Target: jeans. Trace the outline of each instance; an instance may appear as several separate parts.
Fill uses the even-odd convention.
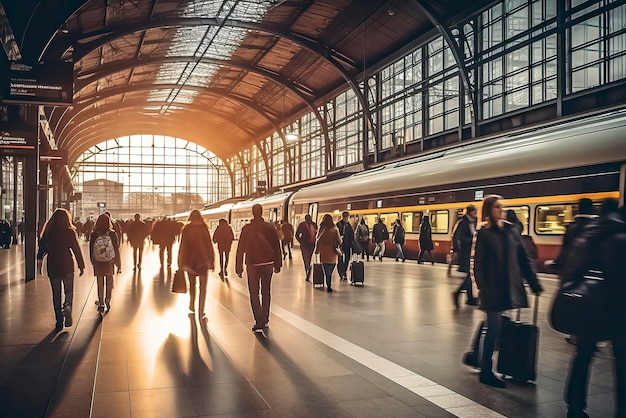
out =
[[[105,301],[107,303],[111,301],[112,290],[114,286],[114,279],[112,275],[105,276],[97,276],[98,298],[100,305],[104,305]],[[105,296],[105,278],[106,280],[106,299]]]
[[[342,279],[347,278],[347,269],[350,262],[350,258],[352,253],[352,248],[342,248],[343,253],[338,257],[337,269],[339,274]]]
[[[324,263],[322,264],[324,272],[324,273],[326,280],[326,284],[327,288],[331,288],[332,282],[332,274],[335,268],[335,264],[331,263]]]
[[[490,311],[486,311],[487,317],[487,329],[484,340],[482,357],[481,368],[481,375],[485,376],[489,376],[493,374],[493,370],[492,359],[496,341],[500,337],[502,322],[502,311]]]
[[[314,250],[314,247],[312,247],[301,245],[301,253],[305,270],[307,280],[310,279],[311,271],[312,267],[311,262]]]
[[[165,253],[166,248],[168,253],[167,258],[167,262],[168,266],[171,265],[172,257],[172,247],[173,243],[168,243],[170,244],[160,244],[159,247],[159,257],[161,265],[164,265],[165,257],[164,253]]]
[[[220,265],[220,273],[224,275],[227,275],[227,271],[229,259],[230,248],[226,249],[222,249],[218,248],[218,253]]]
[[[64,304],[71,306],[73,302],[74,273],[73,272],[57,278],[49,277],[52,291],[53,305],[55,313],[56,323],[59,324],[63,324],[63,316],[62,309],[63,305],[61,301],[61,294],[62,286],[65,296],[65,300]]]
[[[206,275],[195,276],[194,273],[187,271],[189,282],[189,286],[190,302],[189,307],[191,311],[195,311],[194,310],[196,291],[196,277],[199,277],[199,291],[198,312],[202,315],[204,314],[204,310],[206,299],[208,276]]]
[[[596,347],[596,340],[584,340],[578,336],[576,348],[577,352],[572,362],[567,382],[565,393],[565,401],[568,406],[569,411],[575,413],[582,412],[586,407],[587,390],[589,370]],[[620,337],[612,340],[613,350],[615,361],[616,391],[615,397],[616,405],[615,417],[626,417],[626,337]]]
[[[402,248],[402,244],[398,243],[395,243],[396,247],[397,247],[396,260],[397,260],[400,258],[404,260],[405,258]]]
[[[247,271],[248,287],[250,295],[250,301],[253,314],[255,321],[255,325],[260,326],[266,325],[269,321],[271,298],[271,281],[273,273],[273,264],[268,265],[252,266],[247,266]]]
[[[473,287],[471,277],[469,272],[468,271],[464,280],[455,293],[459,294],[462,290],[466,290],[467,296],[467,301],[470,302],[474,302],[476,298],[473,295]]]
[[[385,251],[385,243],[384,241],[382,242],[376,242],[375,244],[375,248],[373,252],[373,257],[379,256],[381,259],[384,255]]]
[[[283,241],[282,243],[282,247],[283,257],[287,256],[288,253],[289,259],[293,258],[292,257],[291,249],[292,245],[292,242],[290,241]]]

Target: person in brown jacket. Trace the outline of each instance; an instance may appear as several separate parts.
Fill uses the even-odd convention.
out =
[[[189,279],[189,290],[190,296],[189,311],[195,312],[196,281],[196,277],[199,277],[199,291],[198,311],[202,318],[206,317],[204,310],[205,306],[208,277],[208,270],[213,270],[214,266],[214,251],[210,233],[208,228],[199,210],[193,210],[190,214],[188,219],[189,223],[183,227],[182,232],[178,256],[178,267],[186,271]]]
[[[44,225],[39,242],[39,250],[37,256],[37,271],[41,274],[43,258],[47,254],[47,270],[52,290],[53,303],[56,320],[55,329],[60,330],[64,325],[68,327],[72,325],[72,313],[74,274],[74,257],[80,270],[79,276],[83,275],[85,265],[81,250],[77,240],[76,229],[72,223],[70,213],[62,208],[58,208]],[[65,297],[65,302],[61,304],[61,290],[63,286]]]
[[[281,229],[283,233],[282,245],[283,247],[283,259],[285,259],[288,254],[289,259],[292,259],[292,254],[291,249],[293,245],[294,231],[293,225],[286,220],[282,220]]]
[[[273,225],[264,221],[262,217],[262,207],[259,203],[252,207],[253,220],[242,228],[237,249],[235,272],[241,278],[243,273],[244,255],[247,273],[248,286],[250,294],[250,302],[255,322],[251,329],[255,332],[268,327],[271,299],[271,281],[273,273],[279,273],[282,266],[282,254],[279,240],[275,229]],[[262,302],[259,296],[260,291]]]
[[[334,223],[331,215],[325,214],[320,225],[316,241],[316,246],[315,253],[319,254],[326,280],[327,292],[332,292],[332,274],[338,261],[338,257],[341,253],[340,247],[342,243],[342,240],[338,229]]]

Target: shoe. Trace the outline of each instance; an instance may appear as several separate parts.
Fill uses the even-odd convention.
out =
[[[431,265],[434,266],[435,264],[434,260],[433,262],[432,260]]]
[[[65,323],[65,327],[69,327],[72,326],[73,322],[71,309],[71,305],[64,304],[63,311],[64,321]]]
[[[310,282],[310,279],[308,278],[306,278],[305,281]]]
[[[580,411],[568,410],[567,414],[567,418],[589,418],[589,415],[584,412],[585,411]]]
[[[102,305],[98,304],[97,309],[97,310],[99,313],[103,313],[105,308],[104,305]]]
[[[466,303],[466,305],[473,306],[477,306],[479,303],[477,299],[471,299],[473,300],[468,300]]]
[[[494,387],[499,388],[506,388],[506,383],[505,381],[500,379],[493,374],[483,375],[482,373],[479,378],[479,381],[484,384]]]
[[[263,330],[263,326],[261,325],[259,325],[255,323],[251,328],[252,331],[254,332],[261,331]]]
[[[458,292],[454,292],[452,293],[453,303],[456,309],[459,309],[460,305],[459,304],[459,294]]]
[[[333,292],[332,288],[330,287],[328,287],[327,290],[327,292]]]
[[[59,331],[63,329],[64,325],[63,327],[63,322],[57,322],[54,329],[55,331]]]
[[[400,260],[397,258],[394,260],[397,262]]]
[[[110,301],[105,301],[106,310],[108,313],[111,309]]]
[[[471,367],[478,368],[479,370],[480,366],[478,360],[478,358],[473,351],[469,351],[464,354],[462,360],[463,364]]]
[[[381,257],[380,256],[379,261],[381,261],[382,263],[383,258]]]
[[[402,259],[403,264],[405,261],[405,259]]]

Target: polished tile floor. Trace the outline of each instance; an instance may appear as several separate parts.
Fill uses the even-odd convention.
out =
[[[142,270],[133,271],[130,246],[123,244],[123,272],[116,277],[111,311],[101,318],[95,307],[96,284],[90,268],[75,280],[74,325],[58,333],[53,331],[54,322],[49,283],[43,276],[25,284],[23,280],[23,259],[19,245],[0,253],[0,416],[7,417],[372,417],[564,417],[563,388],[573,347],[547,325],[546,314],[556,283],[550,276],[543,279],[546,295],[540,299],[539,316],[540,333],[539,374],[536,384],[509,384],[506,389],[495,389],[478,383],[477,372],[461,364],[461,357],[484,313],[469,306],[454,309],[450,295],[461,281],[458,272],[447,278],[445,267],[396,262],[392,259],[366,262],[365,287],[335,281],[333,294],[305,283],[302,262],[298,251],[273,280],[273,302],[270,328],[263,333],[251,333],[252,318],[245,283],[231,272],[223,281],[214,272],[210,276],[205,320],[188,312],[188,296],[170,293],[172,270],[160,270],[157,248],[147,247]],[[613,408],[611,347],[599,349],[592,371],[588,411],[592,417],[611,417]],[[529,319],[532,313],[528,309],[522,319]]]

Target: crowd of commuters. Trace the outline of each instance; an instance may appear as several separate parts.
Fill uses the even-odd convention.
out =
[[[480,383],[500,388],[506,387],[506,382],[495,375],[492,360],[501,331],[503,310],[528,307],[525,283],[538,296],[543,290],[532,265],[537,258],[537,248],[513,210],[503,210],[502,196],[490,195],[483,200],[479,223],[475,205],[468,205],[454,229],[452,245],[458,264],[458,271],[465,274],[463,282],[453,294],[454,305],[458,309],[460,293],[466,292],[468,305],[479,305],[486,314],[486,331],[480,354]],[[251,309],[254,319],[253,332],[269,327],[272,277],[281,270],[283,258],[292,258],[291,249],[294,237],[299,243],[305,271],[305,280],[310,280],[313,264],[319,262],[322,266],[327,292],[333,292],[332,277],[336,266],[340,280],[346,280],[352,253],[360,254],[362,259],[381,259],[385,253],[385,241],[390,239],[396,246],[395,261],[404,260],[405,231],[401,221],[394,220],[391,235],[383,219],[379,218],[371,231],[365,219],[352,218],[344,211],[336,224],[330,214],[324,215],[319,227],[308,214],[295,230],[289,222],[283,221],[272,224],[263,219],[261,205],[254,205],[252,220],[243,227],[237,247],[235,271],[242,278],[245,266]],[[178,267],[187,274],[189,282],[190,310],[204,317],[208,277],[215,264],[213,243],[217,244],[221,278],[227,277],[229,253],[235,236],[226,219],[221,219],[213,237],[199,211],[194,209],[182,230],[177,222],[167,218],[148,224],[137,214],[132,222],[118,222],[108,212],[82,225],[82,233],[89,242],[89,255],[97,282],[97,308],[101,313],[110,310],[115,273],[121,271],[120,248],[125,232],[133,251],[133,268],[141,269],[144,242],[150,237],[158,246],[161,266],[172,264],[172,246],[179,235]],[[622,258],[626,252],[626,212],[612,199],[604,200],[597,215],[592,200],[583,197],[578,203],[578,213],[567,227],[559,255],[550,265],[564,283],[575,279],[577,273],[590,258],[603,273],[607,287],[605,304],[611,313],[610,334],[615,360],[617,416],[626,416],[626,312],[619,298],[626,292]],[[51,286],[56,329],[72,326],[73,285],[75,261],[82,276],[85,265],[78,239],[78,231],[66,209],[57,209],[43,227],[39,239],[38,270],[41,274],[43,258],[47,256],[47,272]],[[577,346],[565,388],[565,400],[570,418],[586,417],[586,394],[590,363],[601,340],[573,335],[566,339]],[[418,263],[422,263],[426,252],[434,265],[432,233],[429,216],[424,215],[420,224]]]

